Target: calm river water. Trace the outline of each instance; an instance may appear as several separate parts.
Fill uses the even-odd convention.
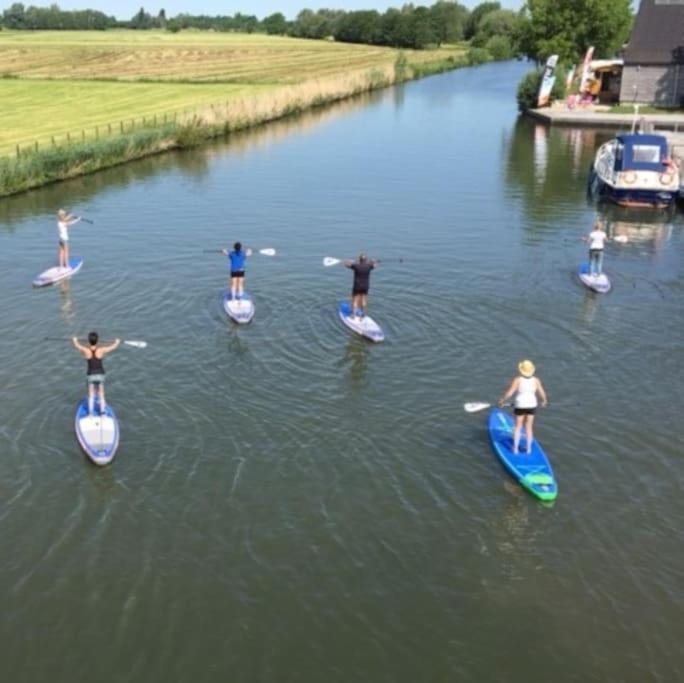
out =
[[[682,423],[684,252],[682,216],[597,209],[629,243],[608,245],[606,263],[615,291],[601,298],[582,289],[572,275],[586,248],[579,240],[598,212],[585,198],[586,174],[595,148],[610,133],[547,128],[517,118],[513,93],[525,66],[512,63],[454,72],[370,96],[195,151],[165,155],[0,202],[0,245],[2,417],[0,422],[1,646],[3,679],[17,682],[383,682],[676,681],[684,679],[684,513]],[[490,450],[483,414],[465,415],[462,403],[496,399],[524,356],[535,361],[552,403],[539,417],[537,434],[553,462],[561,491],[555,505],[546,508],[511,482]],[[122,421],[121,447],[112,466],[100,470],[86,462],[73,436],[73,412],[84,391],[85,363],[67,343],[42,341],[45,336],[83,335],[94,327],[103,335],[148,340],[147,350],[122,349],[108,358],[108,397]],[[375,347],[353,337],[336,320],[335,305],[351,288],[348,270],[322,267],[323,256],[352,257],[362,250],[387,261],[372,275],[371,313],[384,326],[388,341]],[[238,329],[223,316],[219,297],[226,273],[223,258],[202,252],[236,241],[279,250],[276,258],[253,256],[247,274],[258,312],[251,326]],[[33,291],[30,280],[55,260],[55,210],[64,205],[96,221],[72,229],[73,251],[85,257],[83,271],[62,287]]]

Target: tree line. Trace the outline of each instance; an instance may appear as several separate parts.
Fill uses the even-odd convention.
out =
[[[292,20],[288,20],[282,12],[276,12],[262,19],[252,15],[237,13],[232,16],[218,16],[181,14],[168,19],[163,9],[155,16],[141,8],[131,19],[123,21],[94,10],[66,11],[55,5],[45,8],[15,3],[3,12],[1,23],[6,29],[23,30],[104,30],[112,28],[127,28],[140,30],[163,29],[173,32],[191,29],[231,32],[262,33],[312,39],[333,39],[337,41],[403,48],[421,49],[470,40],[474,48],[482,51],[489,50],[495,59],[504,59],[516,55],[516,40],[513,29],[517,20],[516,12],[502,9],[499,2],[484,2],[471,10],[454,0],[439,0],[430,6],[404,5],[401,9],[391,8],[383,13],[373,10],[351,11],[327,9],[314,10],[304,9]]]
[[[631,0],[527,0],[520,11],[505,10],[498,1],[485,1],[470,10],[455,0],[440,0],[429,6],[406,4],[399,9],[391,8],[382,13],[374,10],[351,11],[328,9],[303,9],[292,21],[279,11],[261,19],[253,15],[237,13],[232,16],[217,16],[181,14],[169,19],[163,9],[155,16],[141,8],[131,19],[122,21],[95,10],[65,11],[54,5],[44,8],[14,3],[2,13],[1,25],[8,29],[47,30],[73,29],[86,30],[104,30],[112,28],[127,28],[140,30],[163,29],[174,32],[191,29],[283,35],[311,39],[333,39],[337,41],[403,48],[422,49],[465,40],[470,42],[471,62],[525,56],[541,63],[551,54],[558,54],[563,62],[579,61],[589,45],[596,46],[596,57],[613,56],[628,37],[633,17]]]

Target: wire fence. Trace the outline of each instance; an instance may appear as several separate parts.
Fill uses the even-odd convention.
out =
[[[60,134],[42,137],[30,143],[16,144],[13,152],[6,152],[0,156],[16,158],[46,150],[90,142],[97,141],[103,138],[129,134],[142,129],[157,128],[161,126],[174,125],[192,120],[197,114],[198,108],[186,109],[163,113],[131,118],[65,132]]]

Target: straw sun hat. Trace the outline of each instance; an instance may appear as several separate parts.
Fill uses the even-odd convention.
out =
[[[524,377],[529,378],[534,375],[536,370],[535,366],[533,362],[529,360],[522,360],[518,365],[518,369],[520,373]]]
[[[67,218],[68,216],[67,212],[63,209],[59,209],[57,213],[58,217],[58,218],[63,220]]]

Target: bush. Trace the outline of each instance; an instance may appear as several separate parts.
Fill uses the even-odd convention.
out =
[[[485,49],[491,54],[493,61],[503,61],[512,59],[514,56],[514,52],[512,44],[509,38],[503,35],[499,35],[497,36],[493,36],[485,43]]]
[[[518,86],[517,93],[517,101],[519,111],[523,112],[529,109],[536,108],[537,104],[537,98],[543,72],[541,69],[536,69],[527,73],[521,80]]]
[[[469,65],[477,65],[492,61],[492,57],[488,50],[484,48],[471,47],[468,51],[467,56]]]
[[[543,74],[543,69],[539,68],[529,72],[525,75],[518,85],[517,96],[518,109],[522,112],[537,107],[537,98]],[[565,80],[568,69],[560,63],[555,70],[556,78],[550,96],[551,101],[564,99],[566,94]]]

